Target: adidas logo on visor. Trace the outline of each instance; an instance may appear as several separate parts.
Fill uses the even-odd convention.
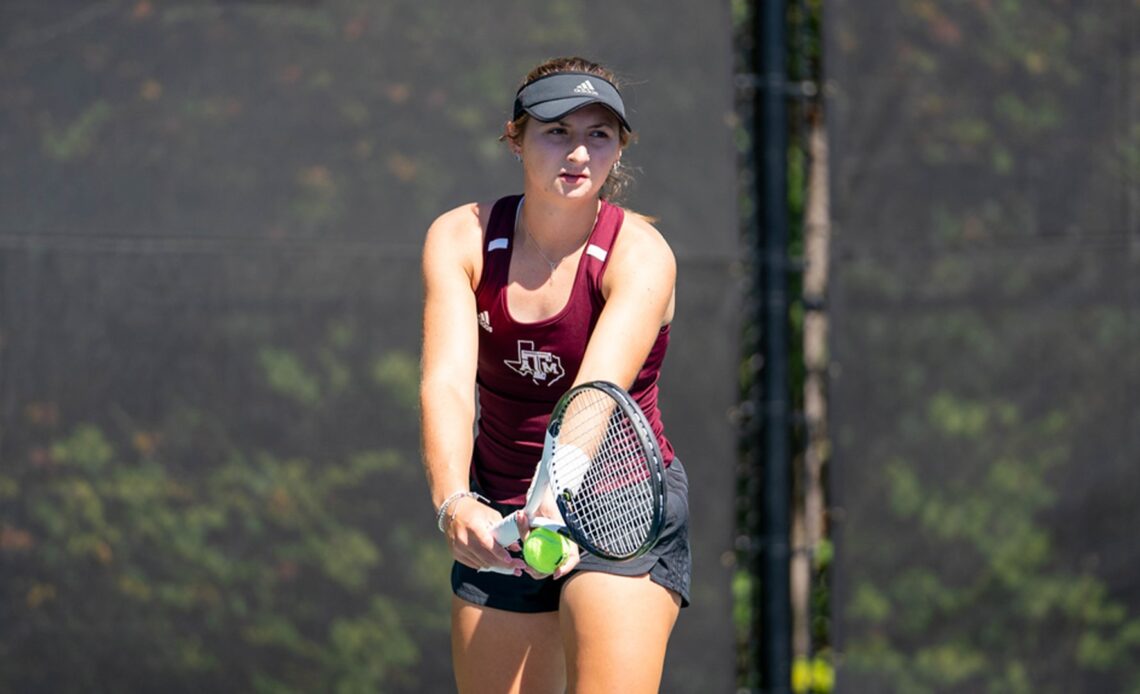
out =
[[[591,82],[587,79],[574,88],[574,93],[595,96],[600,96]]]

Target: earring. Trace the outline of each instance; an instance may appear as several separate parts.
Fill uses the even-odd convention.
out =
[[[520,162],[522,161],[522,157],[520,152],[517,151],[513,153],[516,160],[516,161]]]

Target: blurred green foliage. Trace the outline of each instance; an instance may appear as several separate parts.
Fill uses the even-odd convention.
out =
[[[1066,2],[892,0],[872,5],[842,0],[833,4],[789,2],[789,78],[824,84],[833,158],[828,163],[834,209],[830,313],[831,339],[840,349],[832,447],[842,469],[831,477],[840,593],[832,594],[829,543],[814,563],[812,650],[835,662],[840,691],[913,692],[1140,692],[1140,595],[1136,594],[1130,526],[1138,522],[1131,491],[1140,481],[1135,464],[1140,335],[1135,312],[1135,211],[1140,205],[1140,129],[1126,117],[1135,111],[1134,78],[1140,64],[1128,26],[1136,8],[1129,0],[1092,6]],[[804,185],[811,165],[797,136],[815,113],[792,99],[788,172],[793,258],[803,254]],[[736,576],[734,621],[742,644],[747,637],[754,583],[743,567]],[[808,659],[793,665],[797,692],[815,687]],[[793,400],[799,403],[803,349],[792,343]],[[806,309],[794,302],[788,316],[794,335],[802,331]],[[742,392],[748,393],[757,364],[746,357],[741,369]],[[751,4],[732,3],[736,26],[747,25]],[[791,277],[790,296],[800,295],[800,277]],[[833,644],[832,616],[843,641]],[[751,325],[743,342],[758,339]]]
[[[375,692],[403,681],[414,690],[413,669],[423,657],[416,640],[423,629],[442,629],[419,612],[441,612],[448,556],[436,546],[429,522],[408,521],[394,495],[419,481],[419,462],[382,443],[384,436],[415,429],[416,357],[393,351],[371,359],[359,333],[331,318],[326,340],[310,356],[289,347],[267,345],[250,351],[253,379],[243,401],[253,408],[285,403],[278,425],[318,418],[328,422],[313,435],[331,442],[324,455],[299,456],[287,441],[255,441],[247,421],[190,405],[152,421],[118,416],[100,423],[69,423],[56,403],[25,403],[27,446],[4,462],[0,549],[5,559],[4,664],[0,669],[0,688],[10,691],[80,691],[96,682],[100,690],[311,692]],[[365,405],[387,417],[371,436],[333,443],[342,414]],[[375,363],[383,364],[383,379],[369,377]],[[42,666],[63,657],[68,668]]]
[[[834,612],[843,632],[837,682],[856,691],[929,692],[1140,692],[1140,599],[1127,558],[1136,514],[1129,489],[1136,489],[1135,411],[1140,329],[1136,321],[1127,221],[1140,169],[1123,167],[1121,154],[1136,146],[1136,129],[1123,118],[1130,96],[1119,90],[1140,65],[1122,21],[1130,3],[937,2],[900,0],[873,11],[848,1],[831,8],[837,90],[832,124],[872,149],[833,162],[842,222],[836,230],[840,263],[833,288],[845,311],[833,315],[841,348],[838,404],[847,419],[834,435],[843,467],[838,569],[846,585]]]

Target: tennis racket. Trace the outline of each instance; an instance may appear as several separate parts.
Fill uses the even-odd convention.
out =
[[[641,556],[655,545],[662,529],[666,496],[662,456],[654,432],[642,411],[625,390],[607,381],[594,381],[571,388],[556,404],[547,427],[542,456],[530,485],[524,510],[532,527],[546,527],[570,538],[587,552],[604,560],[619,561]],[[495,528],[496,541],[505,548],[520,539],[514,513],[508,515]],[[547,494],[553,494],[561,519],[539,518],[535,515]],[[490,571],[513,573],[510,569],[491,566]]]

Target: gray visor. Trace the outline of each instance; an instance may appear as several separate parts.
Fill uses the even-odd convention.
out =
[[[606,80],[593,74],[577,72],[564,72],[541,77],[523,86],[516,95],[513,118],[517,119],[525,112],[536,119],[545,122],[555,121],[569,113],[591,104],[600,104],[610,109],[619,119],[622,127],[629,131],[633,131],[625,116],[624,102],[615,86]]]

